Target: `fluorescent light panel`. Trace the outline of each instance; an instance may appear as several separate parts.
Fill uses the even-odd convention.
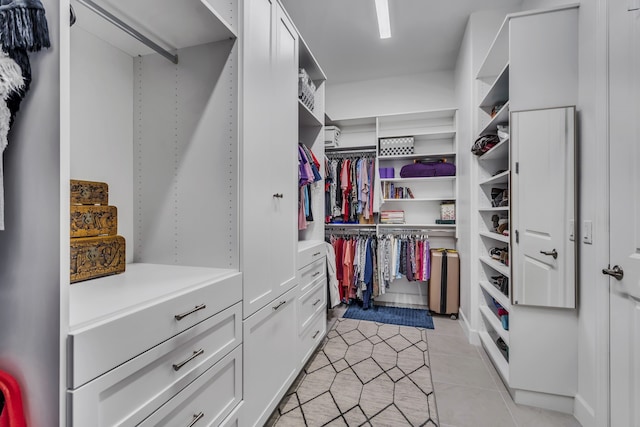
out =
[[[389,38],[391,37],[390,22],[388,0],[375,0],[376,9],[379,31],[381,39]]]

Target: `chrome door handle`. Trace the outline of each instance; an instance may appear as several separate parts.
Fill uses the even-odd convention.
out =
[[[281,193],[276,193],[272,196],[275,198],[281,198],[279,199],[283,198],[283,194]]]
[[[618,280],[622,280],[623,279],[624,273],[622,269],[617,265],[615,265],[612,269],[606,268],[602,270],[602,274],[609,275],[613,277]]]
[[[280,301],[278,305],[272,307],[274,311],[278,310],[282,305],[286,304],[286,301]]]
[[[548,256],[552,256],[555,259],[557,259],[558,255],[557,251],[554,249],[551,251],[540,251],[540,253]]]

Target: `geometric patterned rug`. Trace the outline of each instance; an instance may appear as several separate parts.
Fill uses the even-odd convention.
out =
[[[427,426],[431,427],[439,425],[429,362],[426,330],[422,328],[392,325],[368,321],[339,318],[269,419],[266,425],[279,427],[364,426]]]

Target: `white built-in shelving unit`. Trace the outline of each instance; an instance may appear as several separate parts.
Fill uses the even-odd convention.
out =
[[[518,172],[518,166],[511,159],[517,149],[516,142],[509,135],[477,158],[477,173],[473,180],[474,232],[473,241],[475,255],[472,261],[471,277],[472,303],[471,326],[516,402],[571,412],[573,407],[571,388],[575,381],[573,374],[562,367],[574,357],[571,344],[561,350],[549,344],[564,341],[570,343],[575,324],[570,313],[540,308],[524,307],[513,301],[514,267],[518,254],[518,232],[512,228],[517,207],[514,203],[512,181]],[[497,135],[497,125],[510,125],[510,114],[519,111],[570,105],[575,102],[577,19],[576,4],[507,15],[476,74],[476,138],[486,135]],[[492,189],[505,189],[508,201],[497,206],[492,201]],[[491,255],[496,249],[509,251],[509,261],[496,259]],[[501,234],[497,231],[494,222],[497,216],[499,222],[507,221],[510,225]],[[498,305],[508,312],[508,321],[504,322],[498,314]],[[508,289],[503,293],[498,286],[498,280],[509,280]]]
[[[381,223],[376,215],[374,224],[325,224],[327,232],[336,229],[373,231],[377,234],[407,234],[415,231],[428,234],[432,247],[444,247],[454,249],[456,246],[457,228],[455,224],[437,224],[435,219],[440,219],[440,206],[442,202],[456,202],[458,193],[458,181],[456,176],[405,178],[400,177],[401,168],[416,161],[435,161],[444,160],[455,164],[458,150],[457,131],[457,109],[441,109],[411,113],[330,120],[327,124],[340,127],[339,148],[327,149],[327,153],[340,153],[346,156],[366,153],[376,157],[380,168],[394,168],[394,178],[382,178],[377,181],[381,186],[392,184],[396,187],[409,187],[415,198],[385,198],[381,196],[381,210],[402,210],[405,214],[405,221],[401,224],[389,224]],[[400,279],[395,281],[386,294],[375,300],[383,303],[404,304],[420,306],[426,306],[428,302],[426,286]],[[383,138],[405,137],[410,136],[414,138],[414,150],[412,154],[400,155],[381,155],[379,140]],[[379,187],[373,191],[382,191]]]

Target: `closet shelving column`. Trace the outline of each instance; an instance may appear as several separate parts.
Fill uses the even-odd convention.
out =
[[[314,84],[313,104],[306,104],[299,96],[298,103],[298,142],[303,144],[316,155],[321,164],[320,173],[324,175],[324,142],[325,86],[326,76],[302,37],[300,37],[298,46],[299,52],[299,69],[304,69]],[[313,242],[323,241],[324,237],[324,180],[311,185],[311,203],[314,220],[308,223],[306,229],[298,231],[299,248],[304,248]],[[311,243],[302,243],[309,240]]]
[[[112,424],[125,419],[130,423],[156,424],[161,418],[169,424],[176,424],[174,409],[181,406],[198,414],[202,402],[192,396],[193,390],[206,384],[206,391],[221,390],[224,394],[204,418],[205,423],[220,424],[242,398],[242,336],[240,326],[242,292],[238,243],[238,95],[237,2],[229,1],[221,11],[205,0],[180,5],[169,1],[119,2],[118,8],[109,8],[111,15],[133,27],[144,18],[149,37],[164,45],[170,39],[171,54],[161,55],[127,34],[80,1],[74,3],[77,21],[70,31],[70,64],[65,64],[62,73],[71,73],[69,102],[62,96],[61,114],[70,121],[69,170],[60,169],[64,177],[109,183],[110,204],[118,207],[118,232],[126,238],[126,272],[73,284],[63,281],[61,295],[69,295],[68,324],[61,327],[69,345],[61,382],[66,380],[68,425]],[[196,338],[207,352],[177,374],[164,362],[166,369],[155,369],[163,358],[177,360],[194,351],[191,346]],[[104,395],[117,396],[124,404],[113,405]],[[69,238],[61,240],[61,252],[69,252]],[[213,331],[221,329],[230,333],[223,341]],[[61,228],[69,230],[69,217],[61,217]],[[68,191],[63,190],[61,204],[69,206]],[[60,268],[69,277],[68,263]],[[153,9],[159,12],[148,17],[145,12]],[[176,53],[176,62],[166,59]]]
[[[495,203],[492,196],[504,189],[508,201],[510,176],[509,165],[510,139],[506,136],[490,150],[478,157],[478,201],[478,251],[479,309],[480,319],[478,331],[481,341],[505,382],[509,382],[508,346],[510,342],[507,322],[503,325],[498,306],[510,313],[511,309],[510,297],[511,270],[508,264],[496,259],[498,251],[510,251],[510,237],[508,232],[501,233],[502,229],[499,224],[509,221],[510,209],[507,201]],[[499,31],[479,71],[477,78],[477,91],[479,102],[477,111],[479,130],[477,137],[485,135],[498,135],[497,125],[509,125],[509,104],[508,21]],[[499,284],[509,280],[509,285],[500,289]]]
[[[457,112],[454,108],[430,111],[377,117],[378,160],[381,168],[393,168],[395,176],[381,179],[382,186],[393,184],[394,188],[402,187],[404,191],[410,188],[414,198],[397,198],[391,194],[385,194],[381,210],[404,210],[405,224],[378,224],[379,231],[383,232],[385,228],[396,228],[400,227],[439,230],[452,233],[452,237],[457,237],[457,228],[455,224],[437,224],[435,219],[440,219],[440,206],[442,202],[456,202],[458,185],[456,176],[413,178],[403,178],[399,176],[402,166],[421,160],[433,161],[444,160],[455,164],[457,152],[457,141],[456,122]],[[381,139],[382,138],[414,137],[414,149],[413,154],[388,155],[381,151]]]

